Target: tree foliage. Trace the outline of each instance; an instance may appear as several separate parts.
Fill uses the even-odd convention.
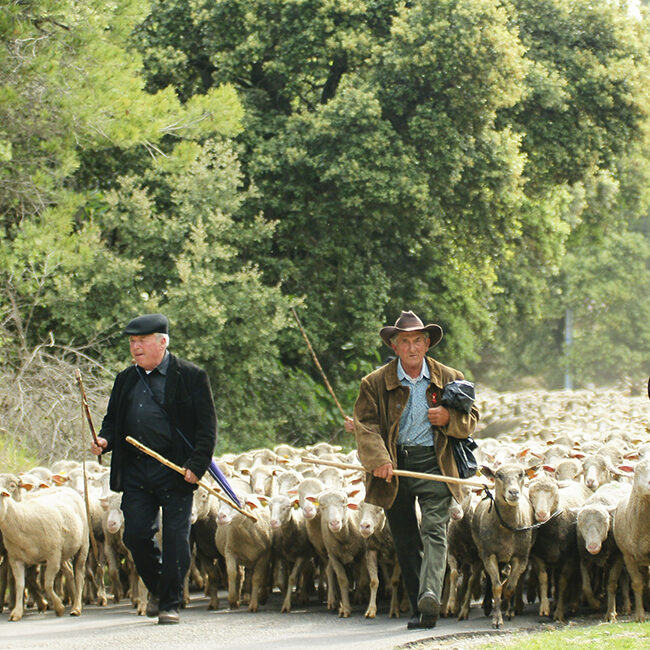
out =
[[[234,448],[288,439],[297,443],[338,435],[340,419],[290,317],[289,305],[297,306],[321,362],[349,410],[361,375],[384,360],[377,330],[407,308],[443,325],[446,334],[435,355],[481,379],[503,386],[521,375],[535,375],[557,387],[567,366],[580,382],[612,381],[629,373],[642,373],[650,342],[644,337],[650,228],[648,184],[648,24],[642,9],[632,14],[626,2],[498,0],[219,0],[115,0],[0,0],[0,312],[1,362],[11,377],[29,351],[52,339],[101,361],[111,374],[127,361],[120,329],[134,314],[161,309],[172,319],[172,349],[209,369],[226,444]],[[565,311],[574,315],[574,344],[563,348]]]

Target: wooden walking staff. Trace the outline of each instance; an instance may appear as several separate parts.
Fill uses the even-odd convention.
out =
[[[338,400],[322,368],[314,351],[303,327],[293,306],[292,305],[291,310],[297,323],[314,361],[322,376],[325,384],[328,390],[332,396],[340,412],[344,419],[347,417]]]
[[[98,440],[86,396],[82,380],[81,373],[78,368],[75,371],[75,375],[80,391],[82,403],[82,409],[85,414],[93,439],[93,441],[97,446]],[[99,465],[103,463],[101,455],[97,457]]]
[[[185,469],[175,464],[130,436],[126,436],[126,441],[133,445],[142,452],[152,457],[164,465],[183,475],[185,474]],[[256,517],[241,508],[234,503],[229,498],[225,497],[203,481],[199,480],[198,485],[204,488],[211,494],[223,501],[242,514],[254,521],[257,521]]]
[[[397,476],[422,479],[461,485],[469,487],[474,487],[487,488],[491,487],[485,483],[469,479],[465,479],[434,474],[415,472],[407,470],[393,469],[393,474]],[[302,457],[301,460],[308,463],[326,465],[342,469],[351,469],[366,472],[365,467],[358,465],[348,464],[306,457]]]

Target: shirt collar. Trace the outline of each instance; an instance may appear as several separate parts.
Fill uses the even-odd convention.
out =
[[[409,376],[404,370],[400,359],[398,359],[397,374],[399,380],[402,381],[405,379],[412,383],[415,383],[419,381],[424,377],[428,380],[430,379],[430,373],[427,362],[423,359],[421,370],[419,376],[415,379]]]
[[[165,376],[168,370],[170,361],[170,355],[167,349],[163,358],[163,359],[158,366],[150,371],[145,371],[147,375],[156,370],[162,375]]]

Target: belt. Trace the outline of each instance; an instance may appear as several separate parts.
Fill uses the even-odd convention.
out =
[[[408,456],[411,454],[423,454],[427,453],[431,454],[435,454],[435,446],[417,445],[401,445],[397,444],[397,450],[398,454],[402,456]]]

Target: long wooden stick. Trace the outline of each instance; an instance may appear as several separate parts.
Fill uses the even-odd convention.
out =
[[[130,436],[128,436],[124,439],[141,451],[157,460],[162,464],[174,470],[183,475],[185,474],[185,469],[175,464]],[[256,517],[238,506],[228,498],[224,496],[215,490],[209,485],[199,479],[198,485],[204,488],[211,494],[223,501],[242,514],[254,521],[257,521]]]
[[[293,306],[292,305],[291,310],[297,323],[313,359],[323,378],[325,385],[332,396],[340,412],[344,419],[347,417],[332,388],[315,353],[303,327]]]
[[[409,471],[407,470],[393,469],[393,474],[399,476],[429,480],[462,485],[469,487],[479,487],[483,488],[491,486],[484,483],[470,479],[465,479],[440,475]],[[326,465],[343,469],[351,469],[366,472],[365,468],[360,465],[349,464],[306,457],[302,457],[301,460],[308,463]]]
[[[75,369],[75,375],[80,391],[82,403],[82,411],[84,412],[89,425],[90,431],[93,438],[93,441],[97,446],[98,440],[92,418],[83,385],[81,373],[79,369]],[[97,457],[99,464],[103,464],[101,455]]]

